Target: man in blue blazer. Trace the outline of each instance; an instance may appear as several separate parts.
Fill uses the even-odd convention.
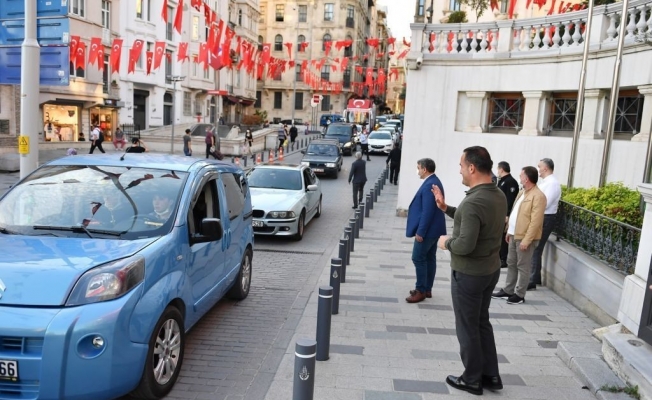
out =
[[[436,271],[436,258],[437,242],[440,236],[446,235],[445,215],[437,206],[431,192],[432,185],[437,185],[443,194],[444,189],[440,180],[435,174],[436,163],[428,157],[417,161],[417,172],[423,183],[415,195],[409,207],[407,221],[406,236],[415,238],[413,249],[412,258],[416,271],[416,282],[415,289],[410,291],[410,296],[405,299],[409,303],[417,303],[432,297],[431,293]]]

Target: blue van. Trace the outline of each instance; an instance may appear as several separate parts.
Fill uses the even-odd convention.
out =
[[[11,399],[109,399],[131,393],[137,397],[152,399],[165,396],[176,382],[183,362],[187,331],[224,296],[242,300],[249,294],[252,270],[253,240],[251,196],[243,171],[229,164],[180,156],[135,154],[109,154],[65,157],[43,165],[16,185],[0,199],[0,385],[0,398],[8,393]]]

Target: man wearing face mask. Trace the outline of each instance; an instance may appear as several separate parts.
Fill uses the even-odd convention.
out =
[[[506,239],[509,245],[507,261],[508,267],[505,287],[492,294],[493,299],[507,299],[507,304],[522,304],[529,284],[533,253],[542,235],[543,222],[546,205],[546,197],[537,186],[538,172],[536,168],[529,166],[522,169],[520,176],[520,181],[523,187],[518,196],[509,217]]]
[[[431,188],[436,185],[443,194],[443,185],[435,173],[436,163],[428,157],[417,161],[417,174],[423,182],[413,199],[409,207],[408,212],[406,231],[406,237],[415,238],[413,246],[412,259],[415,267],[416,277],[415,289],[410,291],[410,296],[405,299],[409,303],[417,303],[432,297],[432,287],[434,282],[436,270],[436,259],[437,241],[439,237],[446,234],[445,215],[437,206],[431,192]]]

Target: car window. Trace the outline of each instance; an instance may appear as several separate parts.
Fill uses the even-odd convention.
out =
[[[347,136],[347,137],[351,136],[352,130],[351,126],[345,125],[333,126],[335,125],[330,125],[327,130],[326,135],[327,136]]]
[[[158,236],[170,230],[187,176],[186,172],[129,167],[84,166],[46,166],[36,171],[6,194],[0,203],[0,227],[21,234],[75,237],[81,235],[105,238],[111,236],[118,236],[123,239],[134,239]]]
[[[239,174],[227,173],[223,173],[221,176],[225,191],[226,203],[228,210],[230,219],[232,220],[242,214],[244,208],[245,200],[243,193]]]
[[[392,138],[390,134],[385,132],[372,132],[369,137],[369,139],[380,139],[391,140]]]
[[[265,188],[272,189],[295,190],[301,190],[302,186],[301,172],[293,169],[275,168],[252,168],[247,175],[247,179],[250,188]]]
[[[336,146],[325,144],[310,144],[305,154],[315,155],[337,156],[339,152],[338,147]]]
[[[304,189],[307,189],[308,186],[314,183],[311,176],[311,171],[307,169],[305,169],[303,170],[304,182]]]
[[[201,229],[202,225],[202,220],[206,218],[220,218],[219,205],[219,198],[217,194],[217,178],[213,177],[208,180],[194,195],[188,217],[189,234],[192,236],[196,234],[203,234]]]

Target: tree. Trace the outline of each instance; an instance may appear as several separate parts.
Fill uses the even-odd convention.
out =
[[[458,0],[459,3],[466,6],[475,11],[476,15],[476,24],[479,19],[490,6],[490,0]]]
[[[447,20],[447,23],[466,23],[468,22],[465,11],[455,11],[451,13],[450,13]]]

